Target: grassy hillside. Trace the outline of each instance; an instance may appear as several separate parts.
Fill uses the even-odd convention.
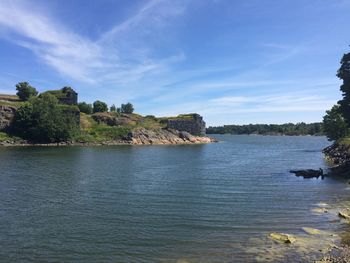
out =
[[[165,125],[161,120],[152,116],[143,116],[136,114],[118,114],[114,112],[104,112],[102,113],[97,113],[90,115],[80,113],[80,134],[76,137],[76,141],[81,142],[97,142],[119,140],[125,136],[134,129],[142,127],[142,128],[151,129],[163,128]]]
[[[24,102],[20,100],[18,96],[14,95],[0,94],[0,106],[12,106],[17,108],[21,106]]]

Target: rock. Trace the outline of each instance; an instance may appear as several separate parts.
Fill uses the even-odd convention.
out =
[[[340,215],[338,216],[344,219],[350,219],[350,216],[347,212],[343,211],[339,211],[338,215]]]
[[[323,169],[320,168],[319,170],[308,169],[304,170],[290,170],[290,173],[294,173],[297,177],[312,178],[319,178],[321,175],[323,178],[324,172],[323,174]]]
[[[7,130],[10,126],[12,122],[15,115],[16,109],[15,107],[11,106],[0,106],[0,131]]]
[[[325,158],[328,163],[332,165],[332,166],[329,171],[328,175],[331,176],[339,176],[347,178],[350,178],[350,146],[348,145],[344,145],[336,143],[334,143],[334,144],[324,149],[323,152],[325,154]]]
[[[109,126],[128,125],[134,124],[135,122],[125,117],[117,117],[116,114],[108,112],[105,112],[101,113],[96,113],[92,115],[92,117],[97,123],[101,124],[101,123],[105,124]]]
[[[160,128],[156,129],[152,129],[138,128],[129,133],[123,140],[124,143],[128,143],[138,145],[143,145],[156,144],[160,145],[165,144],[196,144],[214,142],[215,140],[209,137],[195,136],[192,135],[187,132],[180,132],[176,130],[170,129],[162,129]]]
[[[268,236],[274,240],[280,242],[288,244],[294,243],[297,240],[294,237],[288,234],[280,233],[272,233]]]
[[[323,232],[322,231],[314,228],[307,227],[303,227],[302,230],[308,234],[311,235],[319,235]]]
[[[311,211],[314,213],[320,214],[327,213],[328,213],[328,210],[325,208],[313,208]]]

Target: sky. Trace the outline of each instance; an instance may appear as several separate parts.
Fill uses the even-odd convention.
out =
[[[15,84],[25,80],[40,91],[71,86],[79,93],[79,101],[93,102],[98,99],[117,106],[123,103],[132,102],[137,112],[144,115],[171,116],[183,113],[200,113],[208,125],[261,123],[312,122],[321,121],[325,112],[342,97],[339,88],[341,82],[336,76],[342,54],[349,52],[349,26],[350,0],[145,0],[49,0],[0,0],[0,93],[15,94]]]

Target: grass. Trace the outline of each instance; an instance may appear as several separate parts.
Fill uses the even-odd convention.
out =
[[[132,130],[133,126],[109,126],[105,124],[99,124],[93,120],[92,116],[82,113],[80,115],[80,124],[81,130],[79,135],[75,139],[76,141],[83,142],[98,142],[118,140],[122,138],[128,134]]]
[[[11,106],[17,108],[18,108],[24,104],[26,102],[18,101],[8,101],[0,100],[0,106]]]
[[[21,140],[21,138],[9,135],[8,134],[4,132],[0,132],[0,142],[9,141],[17,141]]]

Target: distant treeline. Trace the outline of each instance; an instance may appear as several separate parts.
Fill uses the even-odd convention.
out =
[[[237,134],[235,135],[244,134],[248,134],[271,135],[323,135],[323,123],[313,123],[307,124],[302,122],[295,124],[291,123],[281,124],[260,124],[238,125],[227,125],[214,127],[210,126],[207,130],[207,134]]]

